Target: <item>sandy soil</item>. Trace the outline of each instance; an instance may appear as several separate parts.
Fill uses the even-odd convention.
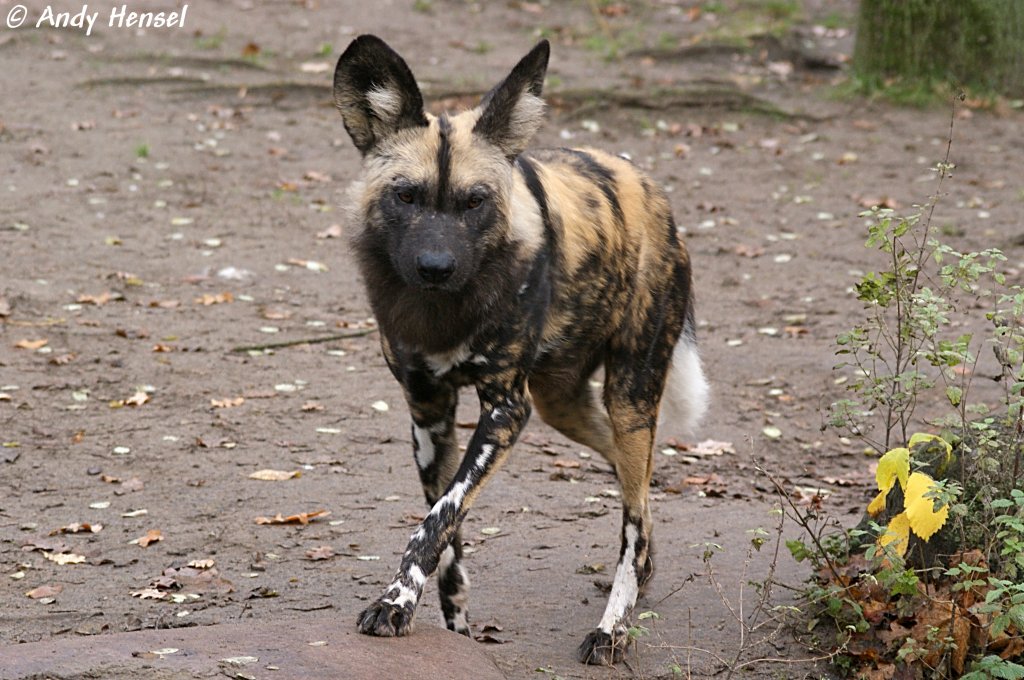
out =
[[[751,607],[773,560],[774,542],[748,561],[749,529],[775,527],[774,493],[752,466],[756,458],[791,486],[828,488],[825,509],[847,523],[856,522],[872,481],[860,446],[825,428],[828,403],[840,396],[832,340],[860,310],[849,289],[858,272],[877,265],[863,246],[862,202],[889,198],[907,209],[935,190],[931,167],[944,153],[949,111],[908,111],[833,98],[828,85],[838,72],[812,69],[774,42],[748,53],[691,49],[681,59],[635,53],[644,46],[689,44],[725,22],[688,13],[692,3],[630,3],[624,15],[594,13],[587,3],[374,2],[236,0],[190,4],[185,29],[0,29],[0,441],[0,643],[148,628],[205,625],[331,610],[344,628],[388,580],[423,507],[400,393],[380,357],[366,301],[343,239],[342,199],[359,161],[328,98],[336,54],[359,32],[378,33],[404,54],[426,90],[456,105],[497,81],[543,32],[554,40],[549,91],[595,89],[590,105],[556,106],[536,145],[590,144],[628,154],[667,186],[695,263],[701,348],[715,397],[701,437],[733,444],[729,453],[694,458],[657,452],[655,508],[659,574],[636,611],[657,611],[627,664],[611,670],[578,666],[574,648],[600,617],[618,546],[619,509],[610,468],[536,421],[465,523],[474,630],[510,678],[669,676],[672,663],[697,677],[715,672],[741,648],[740,627],[727,605]],[[956,122],[955,177],[936,215],[957,248],[1002,247],[1019,267],[1022,144],[1020,115],[965,111]],[[662,111],[608,106],[599,93],[714,86],[770,103],[787,115],[765,115],[745,99],[692,98]],[[803,659],[816,655],[781,631],[767,644],[744,647],[742,659],[786,658],[749,667],[761,677],[818,677],[827,670]],[[811,27],[827,11],[851,17],[852,3],[811,3],[791,27],[812,38],[815,54],[849,54],[849,35],[815,35]],[[330,511],[307,525],[261,526],[255,517]],[[187,597],[140,598],[167,570]],[[344,333],[358,337],[251,352],[233,349]],[[777,561],[777,579],[797,586],[806,573],[784,553]],[[712,562],[721,591],[708,584],[702,559],[707,541],[723,546]],[[301,472],[301,477],[273,482],[248,478],[262,468]],[[103,524],[99,533],[50,534],[71,523]],[[442,621],[431,591],[417,614],[423,621]],[[24,596],[33,587],[61,584],[53,602]],[[45,553],[81,555],[82,564],[57,564]],[[163,537],[144,548],[130,542],[154,530]],[[466,395],[460,420],[474,421],[472,398]],[[209,558],[216,572],[186,566]]]

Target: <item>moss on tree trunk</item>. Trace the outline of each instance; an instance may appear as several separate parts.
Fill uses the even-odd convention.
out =
[[[941,82],[1012,96],[1024,96],[1024,0],[861,0],[853,65],[856,75],[870,87],[878,87],[894,77],[906,84],[930,85]]]

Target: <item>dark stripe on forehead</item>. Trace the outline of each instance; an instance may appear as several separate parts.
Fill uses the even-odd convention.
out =
[[[443,114],[438,118],[439,134],[439,140],[437,158],[438,174],[436,204],[439,209],[444,209],[448,201],[450,183],[451,147],[449,138],[451,131],[451,125],[447,114]]]

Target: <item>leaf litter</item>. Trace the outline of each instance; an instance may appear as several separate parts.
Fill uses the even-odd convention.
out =
[[[306,513],[305,512],[284,516],[280,512],[273,517],[260,516],[255,518],[255,523],[259,525],[284,525],[291,524],[306,525],[315,520],[325,518],[331,514],[328,510],[318,510]]]

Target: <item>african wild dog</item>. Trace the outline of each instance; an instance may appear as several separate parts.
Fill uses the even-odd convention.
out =
[[[620,658],[627,641],[624,622],[653,569],[648,491],[659,406],[665,387],[681,408],[680,427],[691,428],[704,410],[707,390],[695,346],[690,264],[662,191],[627,160],[590,149],[523,150],[543,121],[541,91],[549,56],[549,43],[542,41],[474,109],[451,116],[425,114],[421,93],[406,62],[379,38],[367,34],[354,40],[339,59],[334,78],[334,97],[348,133],[364,157],[362,178],[353,186],[353,246],[379,326],[384,358],[405,392],[412,418],[413,451],[430,511],[411,537],[394,580],[379,599],[360,614],[357,628],[368,635],[407,635],[427,577],[437,569],[442,611],[449,629],[468,635],[467,608],[468,577],[462,562],[460,525],[477,494],[505,460],[535,406],[543,420],[569,437],[598,451],[615,467],[624,506],[620,559],[605,614],[579,647],[578,658],[587,663],[610,663]],[[455,429],[457,390],[475,386],[482,412],[464,456],[459,460]],[[596,400],[588,381],[601,366],[604,370],[603,405]]]

